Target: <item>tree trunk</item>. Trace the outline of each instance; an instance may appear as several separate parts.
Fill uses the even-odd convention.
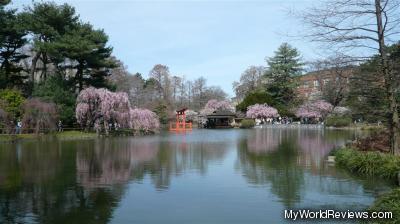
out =
[[[390,145],[390,149],[391,153],[396,155],[400,155],[399,147],[398,143],[399,137],[399,115],[397,109],[397,103],[395,95],[395,90],[393,84],[394,79],[393,74],[389,69],[389,65],[385,47],[385,40],[383,24],[382,19],[382,13],[381,0],[375,0],[376,14],[378,33],[379,47],[379,51],[381,59],[381,67],[383,75],[384,76],[387,95],[389,102],[389,112],[390,116],[389,121]]]
[[[42,75],[41,75],[44,82],[47,78],[47,64],[48,58],[47,60],[47,55],[46,53],[42,53],[42,57],[43,67]]]
[[[35,54],[32,59],[32,64],[31,66],[30,73],[32,84],[34,84],[35,80],[35,74],[36,70],[37,62],[40,56],[40,52],[39,52]]]
[[[76,80],[77,79],[78,83],[78,87],[79,93],[83,88],[83,79],[82,81],[83,75],[83,67],[82,63],[79,62],[79,64],[77,68],[77,72],[75,76]]]

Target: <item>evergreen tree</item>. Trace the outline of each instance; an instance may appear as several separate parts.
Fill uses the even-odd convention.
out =
[[[64,125],[71,126],[75,123],[75,102],[76,96],[70,88],[70,83],[62,78],[62,76],[57,74],[51,77],[35,86],[33,91],[32,96],[41,98],[44,102],[52,102],[56,104],[59,112],[60,119]]]
[[[295,101],[295,89],[297,85],[294,79],[294,77],[301,75],[303,65],[301,62],[300,54],[296,48],[294,48],[287,43],[283,43],[278,49],[275,53],[275,56],[266,59],[269,66],[269,70],[265,74],[267,80],[267,84],[266,88],[268,93],[272,96],[277,103],[281,105],[292,105]]]
[[[72,61],[67,67],[76,69],[76,73],[74,77],[75,85],[79,91],[83,89],[84,86],[107,87],[107,82],[106,78],[110,73],[111,68],[115,67],[115,64],[111,58],[112,48],[107,45],[108,37],[103,30],[94,30],[91,24],[80,23],[75,29],[71,30],[61,37],[57,43],[56,46],[57,51],[64,57]]]
[[[25,11],[20,14],[22,20],[22,24],[24,24],[31,35],[31,43],[33,47],[32,63],[30,70],[31,81],[35,81],[35,74],[37,71],[37,66],[39,59],[42,64],[42,69],[41,78],[46,80],[48,69],[48,64],[52,62],[56,65],[61,60],[58,56],[55,46],[58,39],[77,25],[79,17],[75,12],[75,9],[71,6],[67,4],[59,5],[53,2],[42,2],[38,3],[35,3]]]
[[[21,87],[24,83],[25,76],[20,73],[24,69],[18,64],[21,60],[27,57],[26,55],[22,53],[21,49],[26,43],[26,39],[23,37],[27,34],[22,28],[18,19],[17,15],[15,14],[15,10],[7,10],[3,7],[6,5],[7,1],[0,5],[0,88],[13,87]]]
[[[390,118],[390,109],[383,78],[380,74],[380,60],[378,56],[376,56],[359,66],[358,71],[351,77],[349,95],[346,102],[351,109],[354,119],[360,119],[371,122],[384,121],[388,121]],[[395,44],[387,48],[389,63],[391,71],[395,74],[396,79],[392,81],[395,87],[396,86],[398,95],[397,98],[397,102],[400,102],[399,91],[400,93],[400,44]]]

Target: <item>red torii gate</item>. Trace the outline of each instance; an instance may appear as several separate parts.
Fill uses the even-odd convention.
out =
[[[175,127],[173,122],[170,122],[170,126],[169,129],[171,131],[191,131],[192,129],[192,123],[190,122],[186,122],[186,116],[185,112],[187,109],[188,108],[184,108],[180,110],[177,110],[176,112],[176,116]]]

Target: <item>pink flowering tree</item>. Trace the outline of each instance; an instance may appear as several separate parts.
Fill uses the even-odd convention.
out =
[[[23,108],[24,114],[22,120],[22,127],[26,130],[30,131],[33,130],[36,134],[43,130],[48,131],[57,128],[58,115],[57,108],[54,103],[50,103],[44,102],[37,98],[33,98],[25,101]]]
[[[333,106],[329,103],[325,101],[321,100],[319,100],[312,102],[308,102],[300,106],[297,110],[295,114],[297,117],[302,118],[320,118],[324,119],[333,109]]]
[[[334,108],[332,113],[336,115],[346,115],[351,113],[351,110],[349,108],[345,107],[337,106],[339,107],[336,107]]]
[[[257,104],[250,106],[247,108],[246,117],[256,119],[272,118],[279,117],[279,115],[277,109],[274,108],[269,106],[266,104]]]
[[[90,87],[81,91],[77,99],[76,116],[78,123],[85,128],[94,128],[98,133],[104,130],[107,135],[110,126],[133,129],[135,132],[140,131],[145,133],[154,132],[159,128],[159,124],[158,117],[153,112],[143,109],[131,109],[128,96],[125,92],[119,92],[115,93],[103,88],[99,89]]]
[[[204,115],[211,114],[216,111],[219,110],[226,110],[231,112],[235,112],[235,110],[231,103],[230,102],[226,100],[220,101],[213,99],[211,100],[209,100],[205,106],[200,112],[200,114]]]
[[[77,99],[76,116],[78,123],[84,127],[89,128],[94,127],[98,133],[99,132],[104,129],[107,135],[108,133],[109,125],[121,119],[121,114],[129,112],[130,106],[127,94],[121,92],[115,93],[111,92],[106,89],[102,88],[98,89],[90,87],[81,91]]]
[[[160,127],[160,123],[157,115],[153,112],[149,110],[145,109],[130,109],[129,114],[129,128],[133,129],[136,133],[145,133],[145,134],[157,132]]]
[[[199,113],[193,110],[187,110],[185,111],[186,117],[186,121],[190,121],[194,122],[198,121],[198,115]]]

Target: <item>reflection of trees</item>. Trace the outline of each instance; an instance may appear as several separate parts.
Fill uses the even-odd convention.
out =
[[[283,129],[279,129],[272,131],[271,132],[272,129],[267,128],[263,128],[261,129],[256,129],[248,136],[247,145],[247,149],[251,152],[259,154],[259,153],[263,153],[275,151],[279,145],[282,139],[282,133]]]
[[[125,186],[129,181],[140,181],[147,178],[159,189],[168,188],[172,177],[179,175],[191,169],[201,174],[206,173],[209,162],[221,160],[227,152],[227,144],[217,142],[211,143],[176,141],[163,141],[154,137],[145,138],[109,138],[93,140],[73,141],[33,141],[0,146],[0,223],[23,223],[28,222],[27,215],[33,216],[31,222],[48,223],[107,223],[110,219],[124,192]]]
[[[122,188],[119,186],[111,186],[107,189],[99,189],[95,191],[86,189],[76,184],[75,178],[76,174],[75,167],[75,149],[78,143],[72,142],[60,144],[54,141],[34,142],[27,142],[4,146],[0,151],[0,174],[2,182],[0,184],[0,200],[1,212],[0,219],[4,223],[27,223],[26,214],[33,214],[31,222],[50,223],[107,223],[111,217],[111,213],[122,194]],[[88,145],[87,142],[80,142],[79,145]]]
[[[271,191],[280,198],[286,207],[292,207],[294,203],[299,201],[301,198],[301,194],[303,182],[303,170],[297,166],[297,157],[298,153],[294,143],[297,140],[286,133],[279,139],[279,143],[275,151],[262,154],[249,151],[248,144],[249,139],[244,139],[239,144],[238,153],[239,151],[240,166],[245,176],[251,183],[259,185],[266,185],[271,184]],[[269,148],[269,146],[265,144],[265,148]]]
[[[314,196],[326,197],[325,200],[330,200],[329,195],[335,195],[338,201],[337,195],[343,195],[342,200],[346,202],[346,195],[351,196],[364,194],[364,191],[375,191],[376,188],[380,189],[384,188],[384,183],[373,180],[358,179],[324,163],[325,157],[333,148],[344,144],[346,140],[354,138],[354,133],[330,131],[319,129],[294,129],[266,128],[265,129],[253,130],[246,139],[241,139],[238,143],[238,165],[248,182],[252,184],[269,188],[271,192],[277,196],[287,208],[293,208],[295,204],[304,206],[303,201],[312,200],[319,200]]]
[[[77,151],[77,181],[87,188],[118,183],[124,183],[131,179],[136,180],[143,180],[147,174],[158,189],[168,188],[172,176],[177,176],[189,169],[196,170],[202,173],[206,173],[208,162],[218,159],[222,159],[226,152],[226,145],[223,143],[205,143],[195,142],[188,144],[181,142],[155,141],[150,138],[143,138],[131,139],[104,139],[96,141],[94,145],[94,151],[90,148],[83,148]]]

